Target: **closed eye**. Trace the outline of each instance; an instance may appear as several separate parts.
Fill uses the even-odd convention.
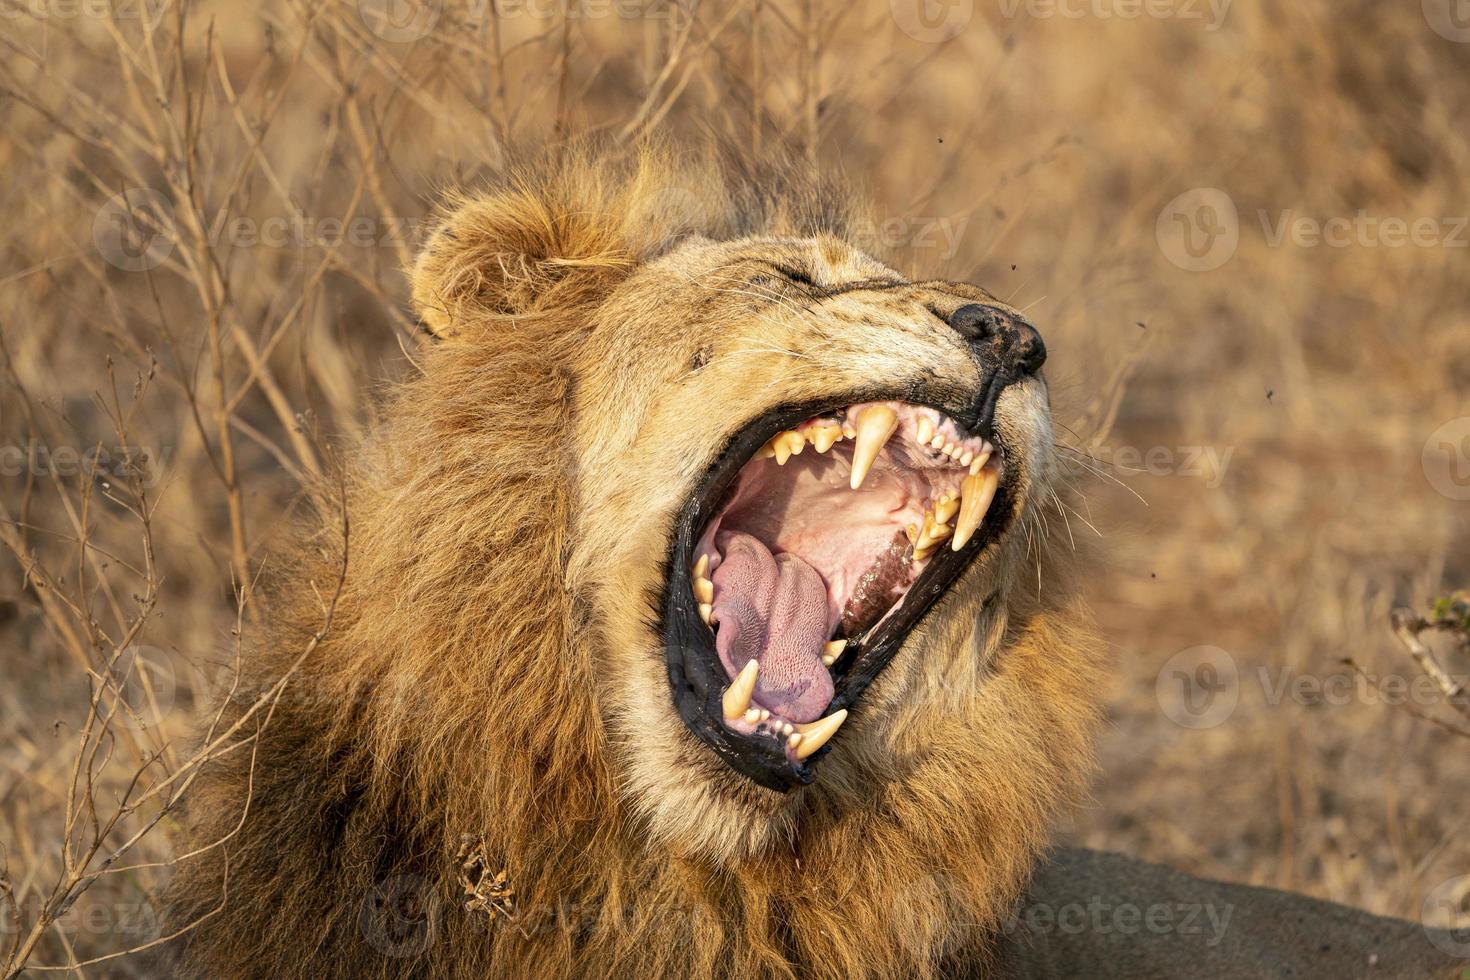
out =
[[[809,291],[813,298],[823,299],[858,290],[878,290],[894,288],[910,284],[901,278],[873,277],[842,283],[827,285],[818,282],[806,271],[775,263],[765,262],[764,265],[778,273],[791,284],[803,287]]]
[[[767,265],[793,284],[800,285],[815,290],[824,288],[806,272],[786,266],[768,262]]]

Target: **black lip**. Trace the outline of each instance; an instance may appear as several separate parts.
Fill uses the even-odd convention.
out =
[[[1006,460],[1009,455],[993,428],[993,407],[999,390],[988,390],[959,404],[917,398],[910,392],[861,392],[842,398],[780,407],[767,412],[739,430],[709,468],[678,515],[671,540],[660,621],[673,701],[686,727],[730,767],[762,786],[782,793],[815,780],[813,765],[831,749],[832,741],[802,763],[787,758],[783,741],[770,736],[740,735],[723,724],[722,695],[729,681],[715,649],[713,631],[701,620],[693,595],[690,573],[697,536],[718,509],[728,488],[744,464],[775,434],[809,418],[859,403],[892,400],[935,408],[956,421],[968,435],[988,438]],[[1012,522],[1015,467],[1007,466],[989,512],[1003,519],[986,522],[959,553],[942,547],[905,596],[901,606],[861,643],[851,643],[834,667],[837,677],[833,700],[824,713],[854,707],[865,689],[893,659],[905,638],[978,554],[1003,534]]]

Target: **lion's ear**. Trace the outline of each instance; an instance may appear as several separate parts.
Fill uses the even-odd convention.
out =
[[[434,336],[448,338],[504,320],[544,317],[598,302],[635,265],[634,251],[623,235],[623,222],[600,201],[575,201],[561,188],[529,188],[523,185],[484,196],[455,198],[443,210],[440,222],[414,263],[411,275],[413,300],[421,321]]]

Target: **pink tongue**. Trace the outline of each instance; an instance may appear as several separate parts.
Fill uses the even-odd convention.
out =
[[[724,556],[713,575],[716,593],[713,609],[716,626],[716,648],[732,678],[754,657],[760,665],[754,701],[791,722],[815,721],[833,697],[833,682],[820,657],[828,632],[827,586],[814,568],[793,553],[775,555],[755,537],[738,532],[720,533],[718,545]]]

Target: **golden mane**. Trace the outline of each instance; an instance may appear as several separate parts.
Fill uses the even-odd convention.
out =
[[[225,844],[184,861],[173,889],[172,920],[183,924],[226,905],[177,943],[184,971],[203,976],[920,976],[985,959],[989,937],[1027,876],[1056,809],[1074,794],[1089,763],[1098,649],[1068,577],[1072,546],[1051,541],[1043,521],[1026,526],[1013,571],[1020,586],[982,612],[980,635],[1004,650],[977,691],[926,729],[928,749],[883,775],[881,793],[837,780],[801,790],[800,816],[785,846],[731,865],[656,843],[630,799],[600,711],[599,632],[584,583],[569,568],[577,462],[569,450],[588,323],[622,275],[688,235],[843,234],[847,199],[784,168],[763,171],[649,150],[621,163],[590,151],[569,151],[540,168],[519,168],[499,186],[452,200],[413,271],[413,293],[426,327],[440,338],[416,354],[421,371],[391,390],[378,429],[347,469],[347,572],[328,635],[299,668],[253,749],[219,762],[191,802],[193,846],[224,838]],[[322,620],[343,557],[328,508],[276,571],[242,687],[260,691],[291,669]],[[468,902],[504,871],[499,902]],[[465,843],[487,873],[461,868]]]

